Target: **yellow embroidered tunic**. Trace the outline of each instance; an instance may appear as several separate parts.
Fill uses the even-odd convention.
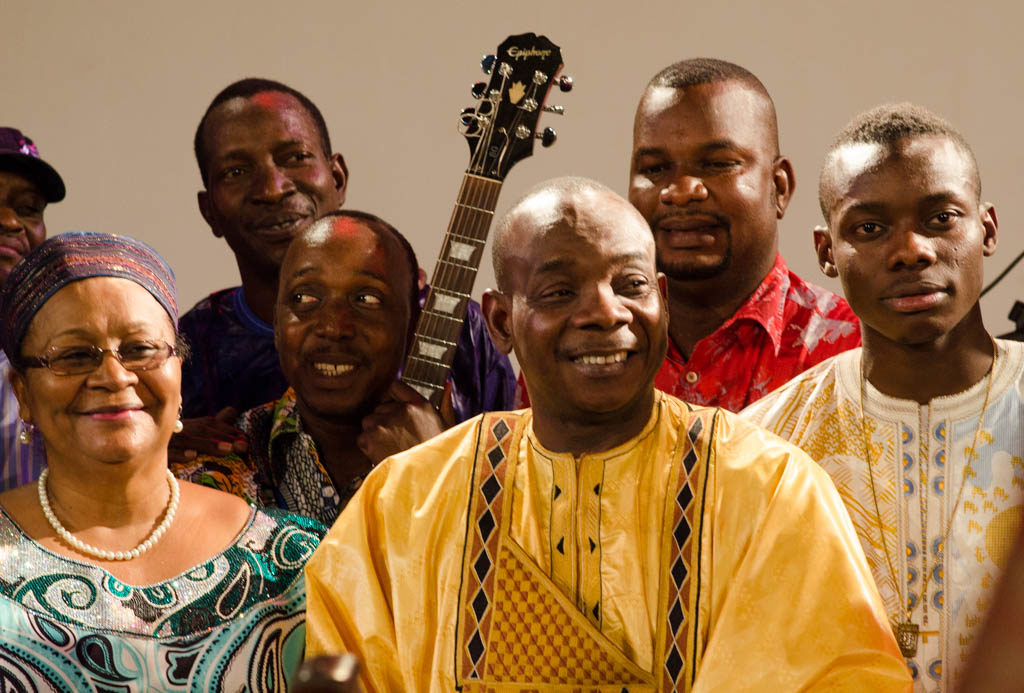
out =
[[[886,396],[865,382],[864,425],[870,440],[862,433],[859,401],[861,348],[843,353],[811,369],[743,411],[743,416],[801,447],[831,475],[853,522],[890,618],[894,621],[906,620],[900,602],[903,598],[921,632],[916,656],[907,660],[918,692],[951,691],[986,609],[1020,522],[1024,487],[1024,343],[997,340],[997,358],[986,410],[959,509],[953,513],[988,386],[987,376],[963,393],[934,399],[926,405]],[[876,513],[866,458],[870,457],[879,509]],[[945,528],[949,527],[949,539],[943,544]]]
[[[308,655],[353,651],[364,661],[364,684],[369,691],[694,691],[905,690],[910,684],[853,530],[832,485],[820,469],[795,448],[721,410],[693,407],[659,392],[649,423],[637,437],[614,449],[577,458],[547,451],[533,436],[529,412],[484,415],[382,463],[364,483],[308,565]]]

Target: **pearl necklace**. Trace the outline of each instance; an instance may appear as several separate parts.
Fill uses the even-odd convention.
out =
[[[82,554],[103,560],[131,560],[151,549],[166,532],[173,521],[179,501],[180,491],[178,481],[168,469],[167,478],[170,491],[170,497],[163,520],[143,542],[130,551],[111,551],[98,548],[81,541],[62,525],[52,510],[48,497],[46,483],[49,470],[44,468],[37,482],[38,496],[44,514],[50,525],[61,539],[72,548]]]

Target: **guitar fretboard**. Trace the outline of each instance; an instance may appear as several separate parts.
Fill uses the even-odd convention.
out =
[[[439,407],[477,273],[484,251],[497,201],[503,182],[466,172],[456,203],[403,371],[402,380],[419,392],[435,406]]]

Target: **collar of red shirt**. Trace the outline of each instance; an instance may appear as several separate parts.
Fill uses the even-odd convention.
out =
[[[753,321],[762,327],[771,339],[775,357],[780,349],[782,331],[785,326],[784,315],[786,300],[791,284],[788,268],[781,255],[777,254],[775,262],[760,284],[750,296],[737,310],[734,314],[705,339],[713,339],[727,330],[739,321]],[[670,338],[670,351],[680,352]]]

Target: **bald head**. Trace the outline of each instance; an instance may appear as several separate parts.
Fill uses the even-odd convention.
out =
[[[638,240],[641,246],[648,246],[653,254],[653,239],[643,218],[632,205],[604,184],[583,177],[567,176],[545,181],[529,191],[499,220],[493,236],[492,258],[495,275],[499,290],[506,293],[513,290],[510,266],[517,256],[521,259],[531,243],[555,229],[576,229],[582,216],[591,216],[599,210],[603,220],[615,226],[632,227],[643,232]]]
[[[650,417],[654,377],[664,358],[667,346],[667,313],[655,261],[654,239],[646,222],[628,202],[603,185],[583,178],[560,178],[541,184],[513,206],[498,224],[493,247],[494,264],[500,291],[485,291],[482,306],[492,339],[501,351],[516,353],[533,408],[534,433],[548,449],[577,453],[608,449],[637,433]]]

